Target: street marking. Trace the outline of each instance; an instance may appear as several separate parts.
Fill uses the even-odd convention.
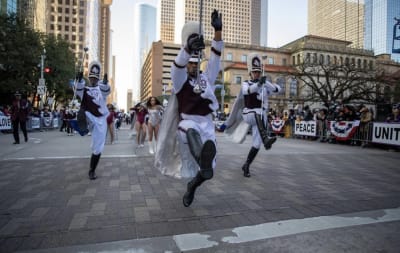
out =
[[[222,238],[222,242],[233,243],[240,243],[277,237],[291,235],[300,233],[339,228],[343,228],[353,226],[364,225],[385,222],[396,221],[400,221],[400,207],[393,209],[387,209],[375,211],[369,211],[363,212],[340,216],[324,216],[301,219],[288,220],[243,227],[239,227],[232,230],[232,232],[236,234],[236,236],[230,236]]]
[[[173,236],[173,238],[176,243],[178,247],[181,251],[195,250],[196,249],[208,248],[219,245],[217,244],[219,243],[214,241],[210,241],[207,239],[211,236],[209,235],[204,235],[197,233],[193,233],[191,234],[187,234],[177,235]]]
[[[172,236],[177,246],[181,251],[201,249],[213,247],[220,244],[226,243],[233,244],[250,242],[284,236],[292,235],[302,233],[355,226],[394,221],[400,221],[400,207],[397,208],[377,210],[345,214],[332,216],[324,216],[280,221],[249,226],[238,227],[231,230],[224,230],[205,232],[201,234],[184,234]],[[227,236],[217,239],[219,234],[226,234],[227,232],[236,234],[236,236]],[[208,241],[211,236],[216,241]]]

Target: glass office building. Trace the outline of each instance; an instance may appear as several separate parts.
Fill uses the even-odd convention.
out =
[[[400,53],[394,53],[397,48],[400,52],[400,37],[399,40],[394,40],[394,31],[396,36],[400,36],[400,23],[394,18],[400,19],[400,0],[365,0],[365,26],[364,45],[365,49],[374,50],[375,55],[384,54],[391,54],[391,59],[400,62]],[[399,26],[395,27],[398,22]]]
[[[0,0],[0,14],[7,14],[16,13],[17,11],[17,0]]]

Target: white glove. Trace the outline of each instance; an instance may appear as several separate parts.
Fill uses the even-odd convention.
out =
[[[210,88],[208,84],[206,88],[201,94],[201,96],[202,98],[210,100],[212,102],[209,104],[209,108],[214,111],[216,111],[217,110],[219,106],[214,93],[211,88]]]

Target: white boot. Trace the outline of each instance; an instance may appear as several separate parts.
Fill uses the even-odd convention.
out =
[[[153,144],[152,141],[149,141],[149,152],[150,154],[154,154]]]
[[[158,152],[157,151],[157,142],[155,139],[153,142],[154,153]]]

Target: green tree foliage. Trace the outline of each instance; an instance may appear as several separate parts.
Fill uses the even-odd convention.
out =
[[[23,22],[17,19],[15,15],[8,16],[6,15],[1,15],[0,20],[0,93],[7,93],[19,90],[28,93],[32,92],[32,86],[31,86],[38,68],[39,56],[41,51],[40,34],[31,29]]]
[[[73,93],[71,88],[69,85],[69,80],[74,78],[75,72],[75,60],[74,55],[69,49],[69,44],[66,40],[58,39],[54,35],[49,35],[44,38],[44,46],[46,49],[46,57],[44,66],[50,68],[50,73],[44,73],[44,77],[46,80],[47,93],[47,97],[55,98],[56,101],[60,102],[64,102],[69,99],[71,99]]]
[[[3,98],[18,90],[24,93],[29,97],[35,97],[41,72],[40,63],[44,48],[46,51],[45,56],[44,67],[50,67],[50,73],[44,73],[47,91],[45,105],[48,101],[48,98],[53,98],[56,104],[72,98],[72,89],[69,85],[69,80],[74,78],[75,74],[75,56],[69,48],[69,43],[63,39],[57,38],[52,35],[42,34],[32,29],[14,15],[0,15],[0,97]]]

